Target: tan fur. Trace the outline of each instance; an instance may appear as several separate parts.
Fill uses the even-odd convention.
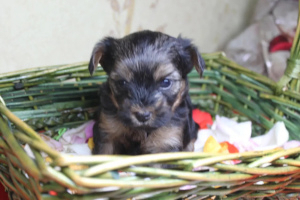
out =
[[[168,65],[162,65],[158,66],[158,67],[155,71],[153,75],[155,81],[158,81],[168,76],[168,78],[174,79],[176,80],[180,79],[180,75],[176,68],[171,64],[166,64]]]
[[[120,63],[115,66],[117,66],[115,70],[110,74],[110,77],[114,80],[118,80],[123,79],[127,81],[128,82],[130,82],[131,79],[132,81],[133,75],[132,71],[128,68],[128,67],[121,63]]]
[[[155,111],[155,108],[160,106],[163,102],[162,100],[158,100],[156,104],[155,103],[155,107],[151,106],[143,107],[140,106],[135,104],[136,105],[131,105],[131,109],[130,109],[132,113],[141,112],[143,112],[147,110],[147,111],[151,112],[151,113]]]
[[[113,92],[113,89],[110,83],[110,90],[112,91],[110,97],[112,101],[116,108],[119,108],[119,106],[116,100]]]
[[[184,149],[183,151],[194,151],[194,144],[196,140],[197,139],[193,139],[193,141],[192,139]]]
[[[181,81],[180,84],[180,89],[177,95],[176,100],[173,105],[172,108],[173,113],[178,106],[179,106],[182,101],[182,97],[186,88],[186,85],[184,81]]]
[[[102,148],[101,146],[102,154],[113,154],[114,152],[113,143],[109,142],[108,141],[107,143],[103,144]]]
[[[93,52],[93,60],[92,60],[94,68],[92,70],[91,74],[93,74],[97,67],[102,57],[103,53],[103,48],[104,47],[100,46],[96,48],[95,48]]]
[[[117,142],[124,145],[125,146],[130,146],[132,141],[142,141],[146,139],[146,133],[135,131],[133,131],[129,129],[121,122],[117,119],[108,115],[101,113],[101,121],[99,125],[99,128],[103,130],[107,133],[106,136],[106,140],[104,144],[103,145],[102,150],[103,154],[114,154],[114,145],[113,147],[114,142]],[[129,142],[126,138],[126,137],[131,139]]]
[[[118,120],[110,116],[103,113],[101,113],[101,121],[98,127],[106,132],[109,139],[114,139],[119,137],[122,133],[127,132],[127,128]]]
[[[148,153],[156,153],[163,152],[167,151],[173,147],[177,147],[181,145],[182,145],[182,137],[183,131],[181,127],[162,127],[150,134],[146,141],[143,141],[142,145],[141,145],[144,150]]]
[[[107,142],[103,145],[102,150],[103,154],[114,154],[113,143],[117,141],[125,146],[130,146],[131,141],[137,141],[141,143],[141,149],[146,153],[156,153],[163,152],[167,151],[173,147],[177,147],[182,145],[182,137],[183,131],[181,127],[162,127],[158,129],[152,133],[147,137],[147,133],[142,131],[132,130],[127,128],[120,122],[114,118],[108,116],[102,113],[101,114],[101,123],[99,124],[100,128],[107,132]],[[130,139],[130,141],[127,140],[128,136]]]
[[[141,112],[143,110],[139,105],[135,104],[136,105],[132,105],[130,109],[132,113]]]

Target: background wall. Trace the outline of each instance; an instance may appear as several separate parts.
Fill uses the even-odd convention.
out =
[[[101,38],[108,35],[117,37],[121,37],[129,33],[139,30],[147,29],[161,31],[174,36],[181,35],[192,39],[202,52],[211,52],[223,48],[227,41],[236,35],[248,25],[256,0],[250,0],[137,0],[88,0],[84,1],[62,0],[41,1],[37,0],[0,0],[0,73],[40,66],[62,64],[88,60],[94,44]]]

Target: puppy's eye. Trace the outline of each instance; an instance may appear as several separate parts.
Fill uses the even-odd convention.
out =
[[[117,85],[121,87],[125,86],[127,83],[127,81],[123,80],[119,80],[118,82],[117,80]]]
[[[164,89],[168,89],[171,85],[171,83],[172,83],[170,79],[165,79],[160,82],[160,87]]]

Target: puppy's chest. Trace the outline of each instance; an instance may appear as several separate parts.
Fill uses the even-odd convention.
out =
[[[119,138],[120,141],[129,141],[141,143],[145,143],[145,142],[147,139],[149,135],[150,134],[145,131],[141,130],[127,130],[123,132]]]
[[[115,144],[118,145],[118,144],[122,145],[125,149],[129,151],[128,153],[131,154],[152,153],[156,153],[168,151],[172,151],[172,149],[178,149],[182,148],[183,143],[182,142],[182,138],[183,130],[181,127],[177,127],[162,127],[153,131],[149,132],[141,130],[131,130],[124,133],[119,136],[121,137],[116,138]]]
[[[158,128],[149,132],[142,129],[136,129],[127,127],[122,123],[114,118],[102,115],[102,121],[100,122],[99,127],[105,135],[102,137],[106,138],[108,143],[112,144],[113,152],[115,154],[130,154],[134,155],[138,154],[153,153],[166,152],[176,150],[181,150],[183,145],[183,126],[179,122],[177,126],[172,124]]]

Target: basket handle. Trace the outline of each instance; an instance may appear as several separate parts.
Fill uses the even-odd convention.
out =
[[[300,4],[299,2],[298,22],[296,32],[291,50],[290,58],[287,61],[287,66],[285,70],[284,74],[281,78],[277,83],[277,88],[276,93],[281,93],[287,89],[288,89],[288,84],[290,85],[289,89],[296,92],[300,92]]]

